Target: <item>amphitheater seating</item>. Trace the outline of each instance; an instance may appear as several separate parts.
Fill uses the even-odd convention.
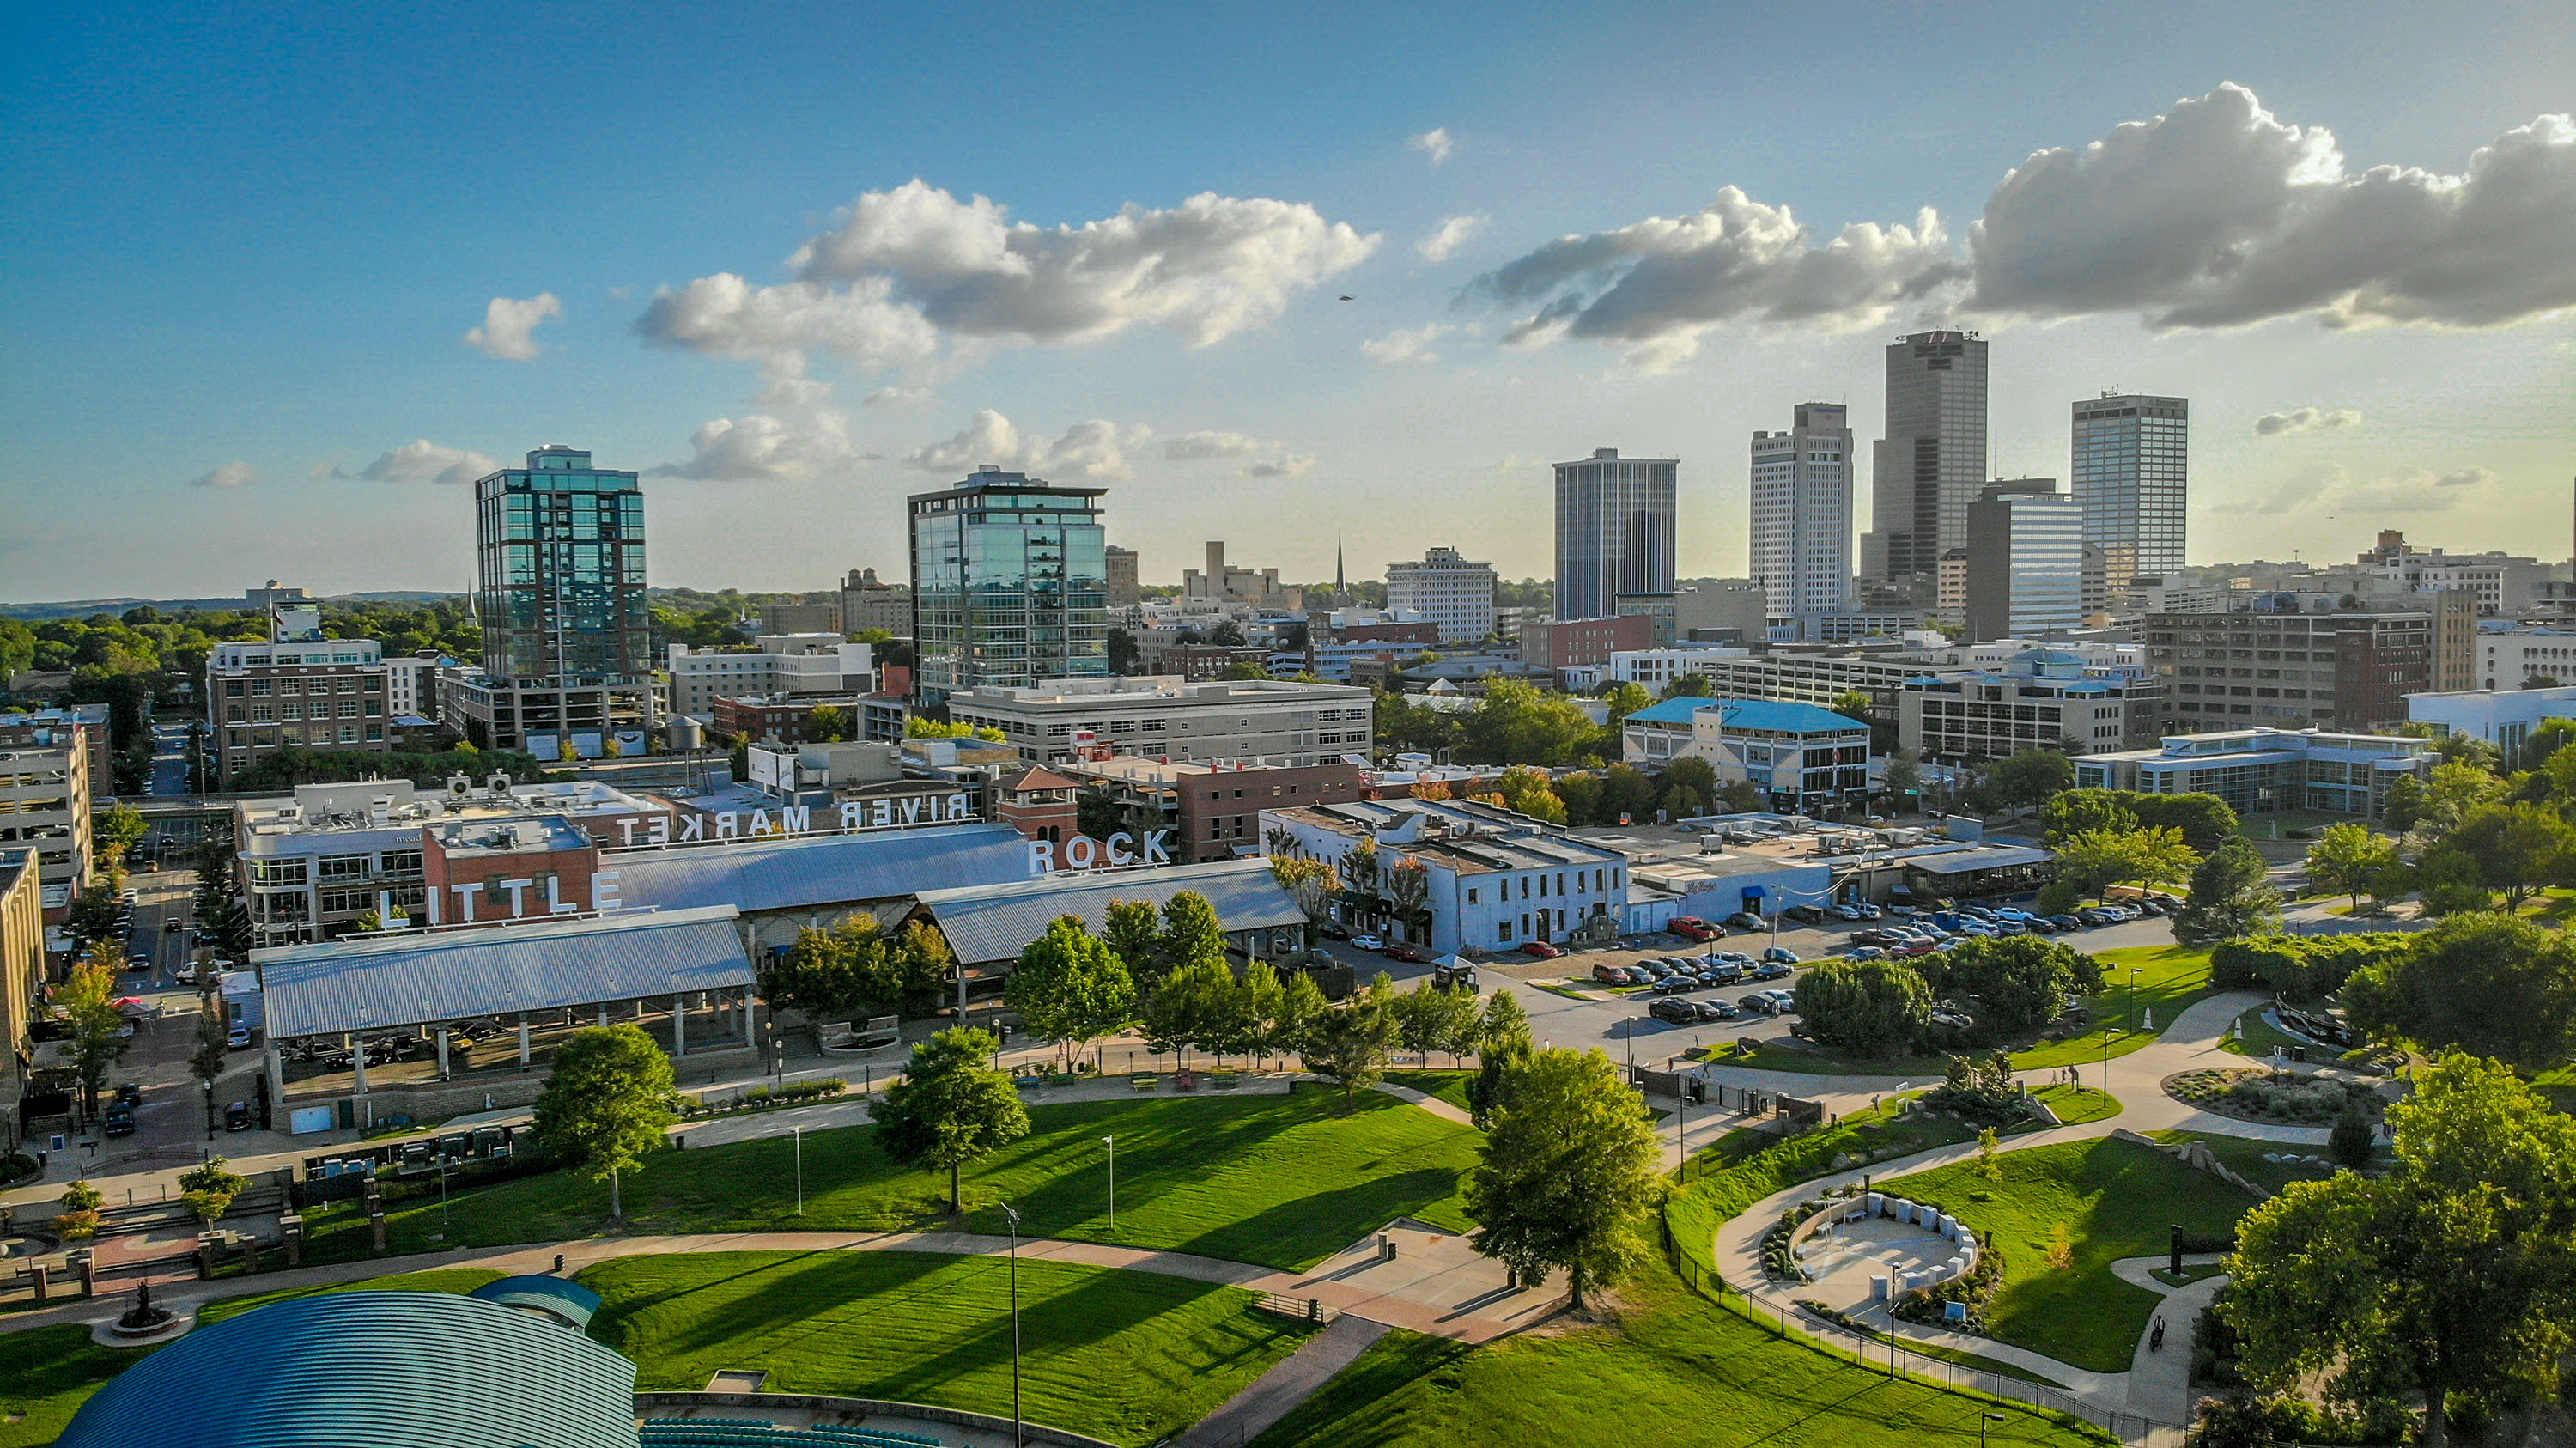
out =
[[[804,1427],[781,1426],[766,1420],[708,1417],[645,1420],[641,1425],[641,1448],[945,1448],[941,1439],[921,1434],[859,1426],[820,1424]]]

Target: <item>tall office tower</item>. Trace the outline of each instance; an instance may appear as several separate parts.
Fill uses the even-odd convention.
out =
[[[1766,592],[1773,623],[1788,622],[1848,611],[1852,600],[1852,438],[1844,405],[1812,403],[1797,406],[1792,431],[1756,432],[1751,443],[1750,534],[1751,573]]]
[[[2116,561],[2126,547],[2135,574],[2166,575],[2184,567],[2188,463],[2188,401],[2184,398],[2104,393],[2097,399],[2073,403],[2071,490],[2083,509],[2087,539]],[[2131,578],[2114,576],[2108,580],[2114,589],[2129,587]]]
[[[1886,435],[1873,444],[1872,529],[1862,544],[1864,574],[1892,580],[1934,577],[1941,554],[1965,543],[1966,512],[1986,482],[1986,437],[1988,394],[1988,344],[1971,332],[1944,330],[1902,336],[1886,348]]]
[[[600,756],[612,737],[621,752],[641,752],[653,723],[654,702],[642,495],[635,472],[594,468],[587,450],[551,444],[527,453],[525,468],[494,471],[475,483],[479,576],[475,601],[483,639],[481,668],[443,683],[441,706],[448,722],[478,747],[523,750],[544,759]]]
[[[2082,508],[2071,495],[2058,492],[2055,479],[2020,479],[1989,483],[1967,510],[1965,618],[1969,643],[2003,638],[2036,639],[2077,629],[2081,625],[2085,550]]]
[[[987,464],[946,491],[911,495],[909,503],[917,699],[935,705],[952,692],[982,686],[1027,687],[1049,680],[1107,676],[1107,562],[1100,488],[1061,486]]]
[[[1621,459],[1616,449],[1603,448],[1585,460],[1554,465],[1556,565],[1555,618],[1563,620],[1612,617],[1617,595],[1671,593],[1674,588],[1677,460]]]
[[[1390,611],[1412,611],[1438,626],[1441,643],[1477,642],[1495,633],[1495,605],[1498,577],[1491,563],[1467,560],[1452,547],[1431,547],[1421,561],[1398,561],[1387,565],[1387,600]]]

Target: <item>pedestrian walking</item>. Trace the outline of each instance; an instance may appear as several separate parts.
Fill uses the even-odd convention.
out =
[[[2150,1334],[2149,1345],[2151,1352],[2160,1352],[2166,1329],[2164,1317],[2160,1313],[2155,1320]]]

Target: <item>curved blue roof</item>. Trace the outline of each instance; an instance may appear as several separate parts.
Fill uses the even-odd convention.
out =
[[[569,1322],[575,1331],[584,1330],[603,1302],[599,1295],[576,1282],[546,1274],[525,1274],[498,1279],[471,1290],[466,1296],[507,1306],[540,1310]]]
[[[463,1296],[403,1291],[356,1291],[292,1298],[192,1332],[129,1367],[85,1403],[57,1441],[61,1448],[243,1448],[364,1443],[373,1448],[636,1448],[639,1438],[633,1407],[635,1365],[560,1324],[525,1311]]]

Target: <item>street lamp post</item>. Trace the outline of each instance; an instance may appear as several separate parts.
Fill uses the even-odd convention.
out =
[[[1116,1231],[1115,1166],[1114,1135],[1102,1137],[1103,1144],[1108,1150],[1108,1181],[1109,1231],[1114,1236]]]
[[[2127,1033],[2118,1029],[2112,1029],[2105,1033],[2100,1063],[2101,1081],[2101,1089],[2107,1103],[2109,1099],[2107,1087],[2107,1059],[2112,1043]]]
[[[1021,1344],[1016,1271],[1017,1232],[1021,1222],[1020,1216],[1013,1207],[1006,1203],[1000,1207],[1008,1222],[1011,1240],[1010,1257],[1010,1283],[1013,1350],[1012,1380],[1013,1394],[1013,1448],[1023,1448],[1021,1386]]]
[[[1987,1436],[1987,1425],[1991,1423],[2006,1421],[2005,1415],[1991,1412],[1982,1413],[1980,1425],[1980,1448],[1986,1448]]]
[[[2128,1000],[2128,1028],[2133,1031],[2136,1029],[2137,993],[2141,967],[2132,965],[2129,969],[2131,979]]]
[[[795,1214],[801,1217],[805,1214],[802,1187],[801,1138],[802,1126],[792,1126],[791,1130],[794,1146],[795,1168],[794,1172],[795,1186]]]

